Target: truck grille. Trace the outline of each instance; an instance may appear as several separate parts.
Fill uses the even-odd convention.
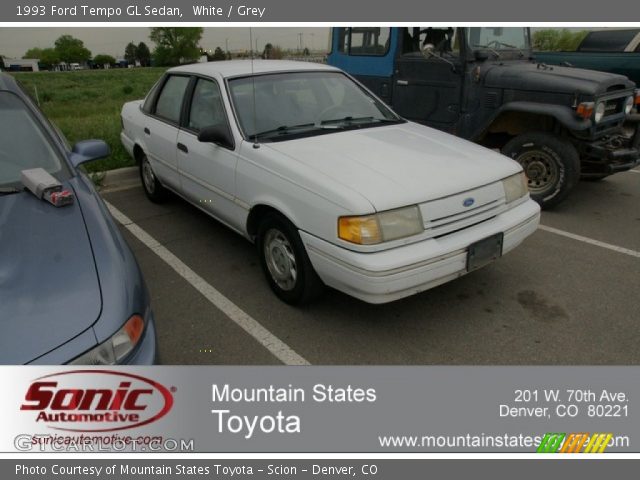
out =
[[[420,208],[424,223],[425,232],[430,238],[439,237],[456,232],[491,219],[505,210],[504,190],[500,181],[474,190],[463,192],[444,198],[421,204]],[[473,204],[467,207],[463,206],[469,199],[473,199]]]
[[[624,106],[624,101],[626,97],[617,98],[611,99],[605,101],[605,109],[604,118],[617,114],[622,113]]]

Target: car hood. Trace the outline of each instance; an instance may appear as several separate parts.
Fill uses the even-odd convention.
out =
[[[557,66],[546,66],[542,64],[527,62],[510,62],[512,63],[486,65],[481,69],[484,77],[484,82],[487,87],[492,87],[508,89],[570,94],[580,93],[586,95],[600,95],[610,90],[632,88],[633,84],[629,79],[621,75],[577,68]]]
[[[468,190],[497,181],[521,170],[518,164],[505,156],[454,136],[413,123],[369,128],[340,132],[294,140],[264,144],[277,151],[310,168],[317,174],[326,177],[366,198],[377,212],[408,205],[421,203]]]
[[[20,364],[27,363],[65,343],[89,328],[98,318],[102,309],[101,293],[92,250],[79,203],[75,201],[73,205],[57,208],[37,198],[27,191],[0,197],[0,337],[0,364]]]

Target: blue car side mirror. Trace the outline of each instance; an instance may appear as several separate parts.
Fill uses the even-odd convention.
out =
[[[79,142],[74,145],[70,157],[71,162],[75,168],[86,162],[100,159],[109,156],[111,152],[109,147],[103,140],[85,140]]]

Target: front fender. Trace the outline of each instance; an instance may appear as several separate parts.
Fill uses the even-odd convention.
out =
[[[569,130],[574,131],[579,131],[588,130],[592,125],[591,119],[582,119],[576,116],[575,112],[571,108],[561,105],[545,104],[523,101],[516,101],[502,105],[488,123],[485,130],[502,114],[509,112],[518,112],[543,115],[553,117],[562,125]]]

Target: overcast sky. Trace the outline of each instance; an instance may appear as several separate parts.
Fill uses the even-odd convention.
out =
[[[51,47],[59,36],[69,34],[82,40],[94,56],[101,53],[109,54],[117,58],[123,56],[126,44],[131,41],[135,43],[144,42],[153,50],[154,45],[148,38],[150,29],[142,27],[119,28],[111,27],[71,28],[67,27],[0,27],[0,54],[13,58],[21,58],[27,50],[33,47],[45,48]],[[309,28],[297,27],[275,28],[253,28],[253,42],[258,41],[258,49],[262,50],[267,42],[286,48],[298,48],[301,34],[303,46],[313,50],[327,50],[328,44],[329,28]],[[215,27],[205,29],[200,45],[204,48],[213,50],[218,46],[225,50],[225,40],[228,39],[228,46],[231,51],[249,49],[249,27]]]

